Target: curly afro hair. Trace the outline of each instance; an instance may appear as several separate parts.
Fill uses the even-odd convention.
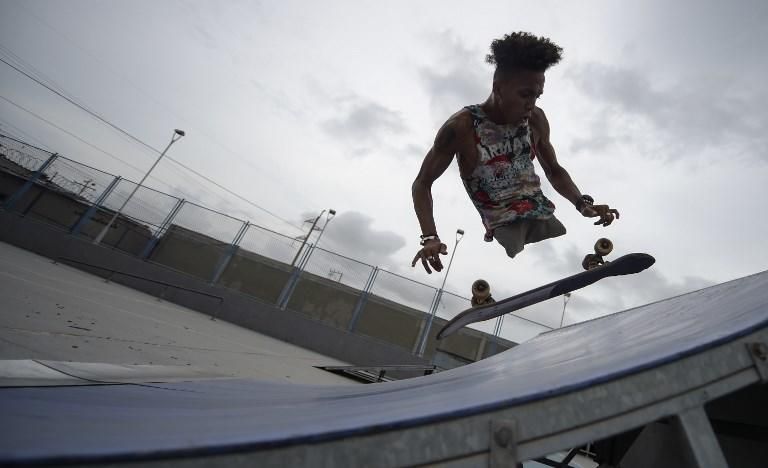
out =
[[[489,64],[496,65],[496,77],[504,73],[522,69],[543,72],[560,61],[562,57],[562,48],[552,42],[549,38],[539,37],[527,32],[515,32],[494,40],[490,47],[491,53],[486,56],[486,60]]]

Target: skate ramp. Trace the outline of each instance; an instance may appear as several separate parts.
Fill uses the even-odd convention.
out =
[[[489,435],[498,424],[512,429],[513,456],[525,459],[624,431],[669,414],[674,414],[767,378],[753,345],[768,342],[768,271],[541,335],[504,353],[467,366],[424,377],[386,383],[355,386],[310,386],[245,379],[87,386],[0,388],[0,463],[145,461],[151,459],[186,462],[212,458],[270,465],[320,465],[347,464],[398,465],[464,459],[499,457],[498,441]]]

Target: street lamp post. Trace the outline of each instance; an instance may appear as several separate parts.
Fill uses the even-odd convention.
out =
[[[442,284],[438,292],[437,296],[426,325],[422,334],[417,353],[419,357],[423,357],[426,347],[430,330],[440,302],[446,282],[458,244],[464,235],[464,231],[461,229],[457,229],[454,247],[444,277]]]
[[[96,183],[92,180],[94,179],[87,179],[80,183],[75,182],[76,185],[80,185],[81,187],[77,194],[78,197],[82,196],[82,195],[85,191],[86,190],[93,190],[96,185]]]
[[[128,203],[150,174],[164,156],[173,143],[185,135],[184,131],[179,129],[175,129],[170,142],[133,190],[107,224],[93,241],[94,246],[100,244],[103,239],[106,235],[111,227]]]

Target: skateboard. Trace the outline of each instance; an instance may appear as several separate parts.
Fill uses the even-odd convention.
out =
[[[523,308],[582,288],[608,277],[636,274],[652,266],[655,262],[655,257],[645,253],[630,253],[611,261],[606,261],[602,258],[612,251],[613,245],[610,240],[602,238],[595,244],[595,253],[587,255],[582,263],[586,271],[567,277],[497,302],[478,302],[485,297],[490,297],[490,287],[485,280],[477,280],[473,286],[473,296],[472,303],[477,305],[460,313],[446,324],[437,334],[438,340],[448,337],[465,326],[474,323],[491,319]],[[479,295],[476,300],[475,285],[482,281]]]

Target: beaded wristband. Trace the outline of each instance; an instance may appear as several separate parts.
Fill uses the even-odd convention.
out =
[[[425,235],[421,235],[420,237],[421,241],[420,240],[420,245],[424,246],[427,241],[432,240],[440,240],[438,236],[435,234],[429,234]]]

